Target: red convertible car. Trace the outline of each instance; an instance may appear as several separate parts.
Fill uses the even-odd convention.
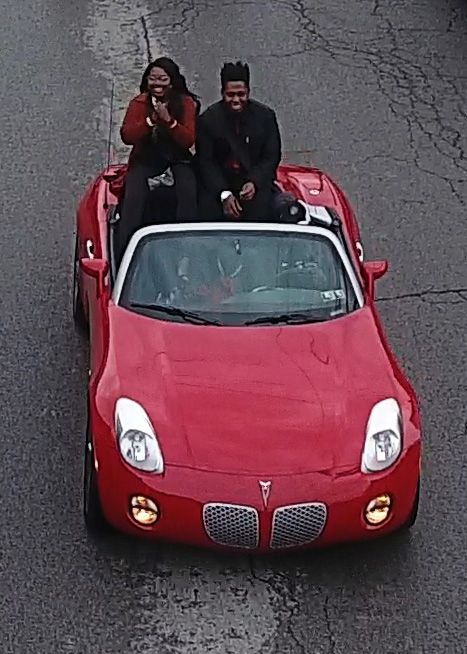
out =
[[[84,484],[84,516],[89,530],[96,532],[112,527],[135,535],[196,546],[265,551],[312,547],[375,538],[412,525],[417,516],[421,469],[421,428],[415,393],[392,354],[375,307],[375,281],[387,272],[387,261],[364,261],[357,222],[345,195],[326,174],[315,168],[283,165],[278,172],[278,198],[289,198],[289,220],[272,213],[270,222],[202,222],[148,225],[134,233],[117,267],[115,254],[122,166],[110,166],[93,183],[78,208],[74,277],[74,318],[90,335],[90,360]]]

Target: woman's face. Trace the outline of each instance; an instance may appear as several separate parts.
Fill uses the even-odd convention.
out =
[[[149,93],[154,97],[159,99],[163,99],[171,87],[171,81],[170,77],[163,69],[158,67],[151,68],[151,70],[147,79],[148,89]]]

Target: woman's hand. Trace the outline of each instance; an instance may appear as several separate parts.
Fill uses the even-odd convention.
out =
[[[169,112],[167,107],[167,103],[161,103],[157,98],[153,97],[151,99],[154,110],[155,118],[160,121],[166,124],[169,124],[173,122],[173,119]]]

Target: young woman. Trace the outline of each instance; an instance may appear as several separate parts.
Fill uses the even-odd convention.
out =
[[[149,64],[142,77],[139,95],[132,99],[127,109],[120,132],[123,143],[133,146],[128,163],[119,229],[119,249],[122,254],[134,232],[144,225],[145,210],[149,192],[153,188],[151,196],[156,195],[154,205],[156,209],[159,203],[160,210],[151,215],[151,222],[157,222],[167,217],[164,207],[168,192],[171,197],[175,194],[175,218],[180,221],[195,219],[197,215],[197,198],[196,181],[190,149],[195,144],[196,120],[201,106],[196,96],[188,90],[185,78],[176,63],[171,58],[161,57]],[[163,180],[152,180],[165,173]]]

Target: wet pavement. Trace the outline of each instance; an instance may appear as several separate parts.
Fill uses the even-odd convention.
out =
[[[466,529],[460,509],[466,493],[467,375],[465,254],[467,181],[467,4],[461,0],[385,1],[290,0],[153,2],[88,0],[78,9],[65,9],[59,0],[0,0],[2,71],[0,78],[0,153],[1,241],[0,352],[3,460],[1,469],[0,632],[3,653],[150,654],[336,654],[465,653],[467,629],[463,608],[467,600]],[[318,163],[343,186],[359,214],[367,257],[389,258],[391,270],[378,286],[379,306],[392,345],[419,393],[425,437],[424,470],[420,515],[411,537],[291,556],[247,557],[143,543],[120,537],[103,544],[88,539],[82,520],[81,493],[85,384],[83,355],[71,321],[71,268],[73,217],[79,193],[106,161],[108,134],[112,134],[112,161],[126,156],[117,136],[123,109],[136,90],[148,58],[167,53],[178,59],[205,106],[218,98],[218,71],[224,60],[241,57],[251,63],[255,97],[276,107],[288,160]]]

